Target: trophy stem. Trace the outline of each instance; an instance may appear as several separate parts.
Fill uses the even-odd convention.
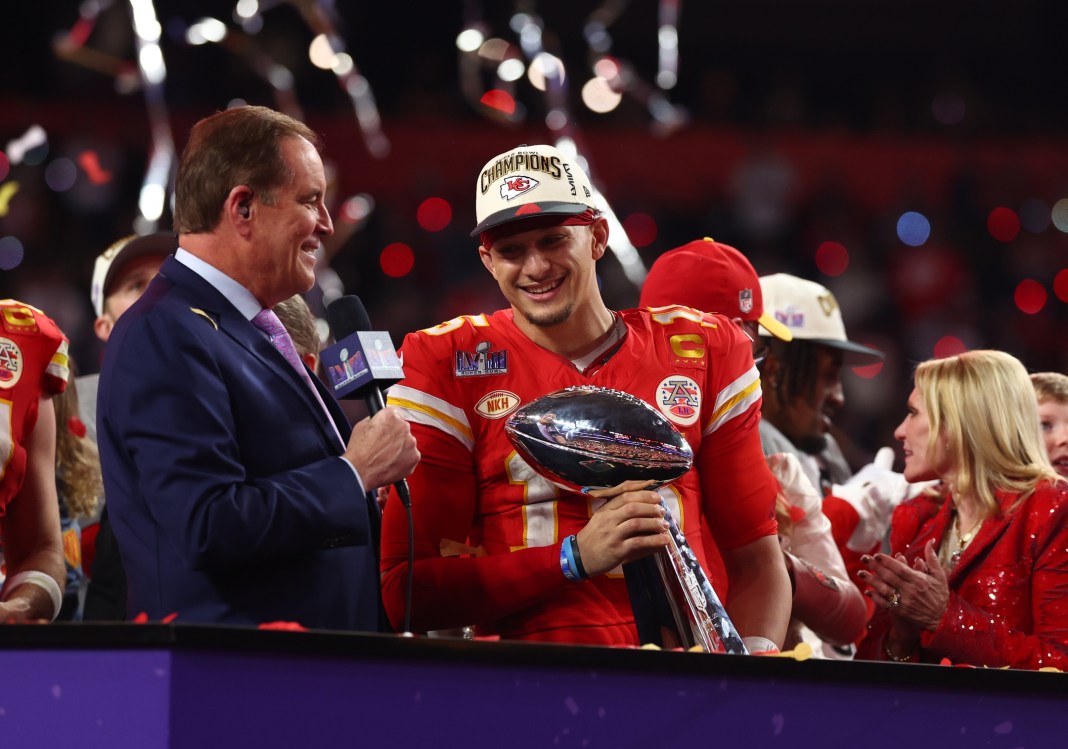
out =
[[[652,643],[664,647],[681,647],[689,649],[697,645],[707,652],[747,654],[747,650],[707,576],[667,507],[662,503],[669,526],[669,545],[650,557],[623,566],[640,639],[643,644]]]

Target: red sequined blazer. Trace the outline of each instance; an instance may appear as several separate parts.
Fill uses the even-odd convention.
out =
[[[945,657],[955,664],[1032,669],[1051,666],[1068,672],[1068,482],[1043,483],[1017,507],[1012,507],[1020,495],[998,493],[999,513],[986,520],[948,577],[950,596],[947,610],[936,630],[922,632],[918,661],[938,663]],[[891,524],[890,542],[893,553],[902,552],[911,564],[930,538],[938,545],[952,522],[952,502],[921,496],[897,506]],[[879,609],[869,624],[869,631],[858,649],[857,659],[886,660],[884,645],[891,619],[886,611]]]

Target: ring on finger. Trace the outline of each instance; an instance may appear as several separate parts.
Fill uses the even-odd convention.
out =
[[[901,592],[895,587],[887,598],[889,608],[897,607],[900,603],[901,596]]]

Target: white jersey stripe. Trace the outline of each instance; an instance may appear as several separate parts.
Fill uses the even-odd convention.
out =
[[[457,439],[469,450],[473,450],[474,442],[474,435],[464,411],[439,398],[430,395],[422,391],[401,385],[394,385],[388,390],[387,405],[400,407],[409,421],[435,427]]]
[[[53,355],[49,363],[46,368],[46,372],[56,378],[65,382],[69,379],[68,343],[64,340]]]
[[[755,366],[721,391],[716,398],[714,411],[706,427],[703,431],[703,435],[707,436],[731,419],[746,412],[761,397],[762,393],[758,371]]]

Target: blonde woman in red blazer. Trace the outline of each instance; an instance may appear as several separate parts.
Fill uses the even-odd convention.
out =
[[[905,451],[904,477],[911,482],[940,479],[943,489],[901,504],[893,515],[890,537],[891,553],[864,557],[865,571],[859,572],[877,609],[856,657],[865,659],[938,663],[944,658],[956,664],[1029,669],[1052,667],[1068,671],[1068,483],[1054,472],[1042,443],[1033,390],[1024,366],[1012,356],[998,351],[970,351],[954,357],[924,362],[917,369],[905,419],[894,433]]]

